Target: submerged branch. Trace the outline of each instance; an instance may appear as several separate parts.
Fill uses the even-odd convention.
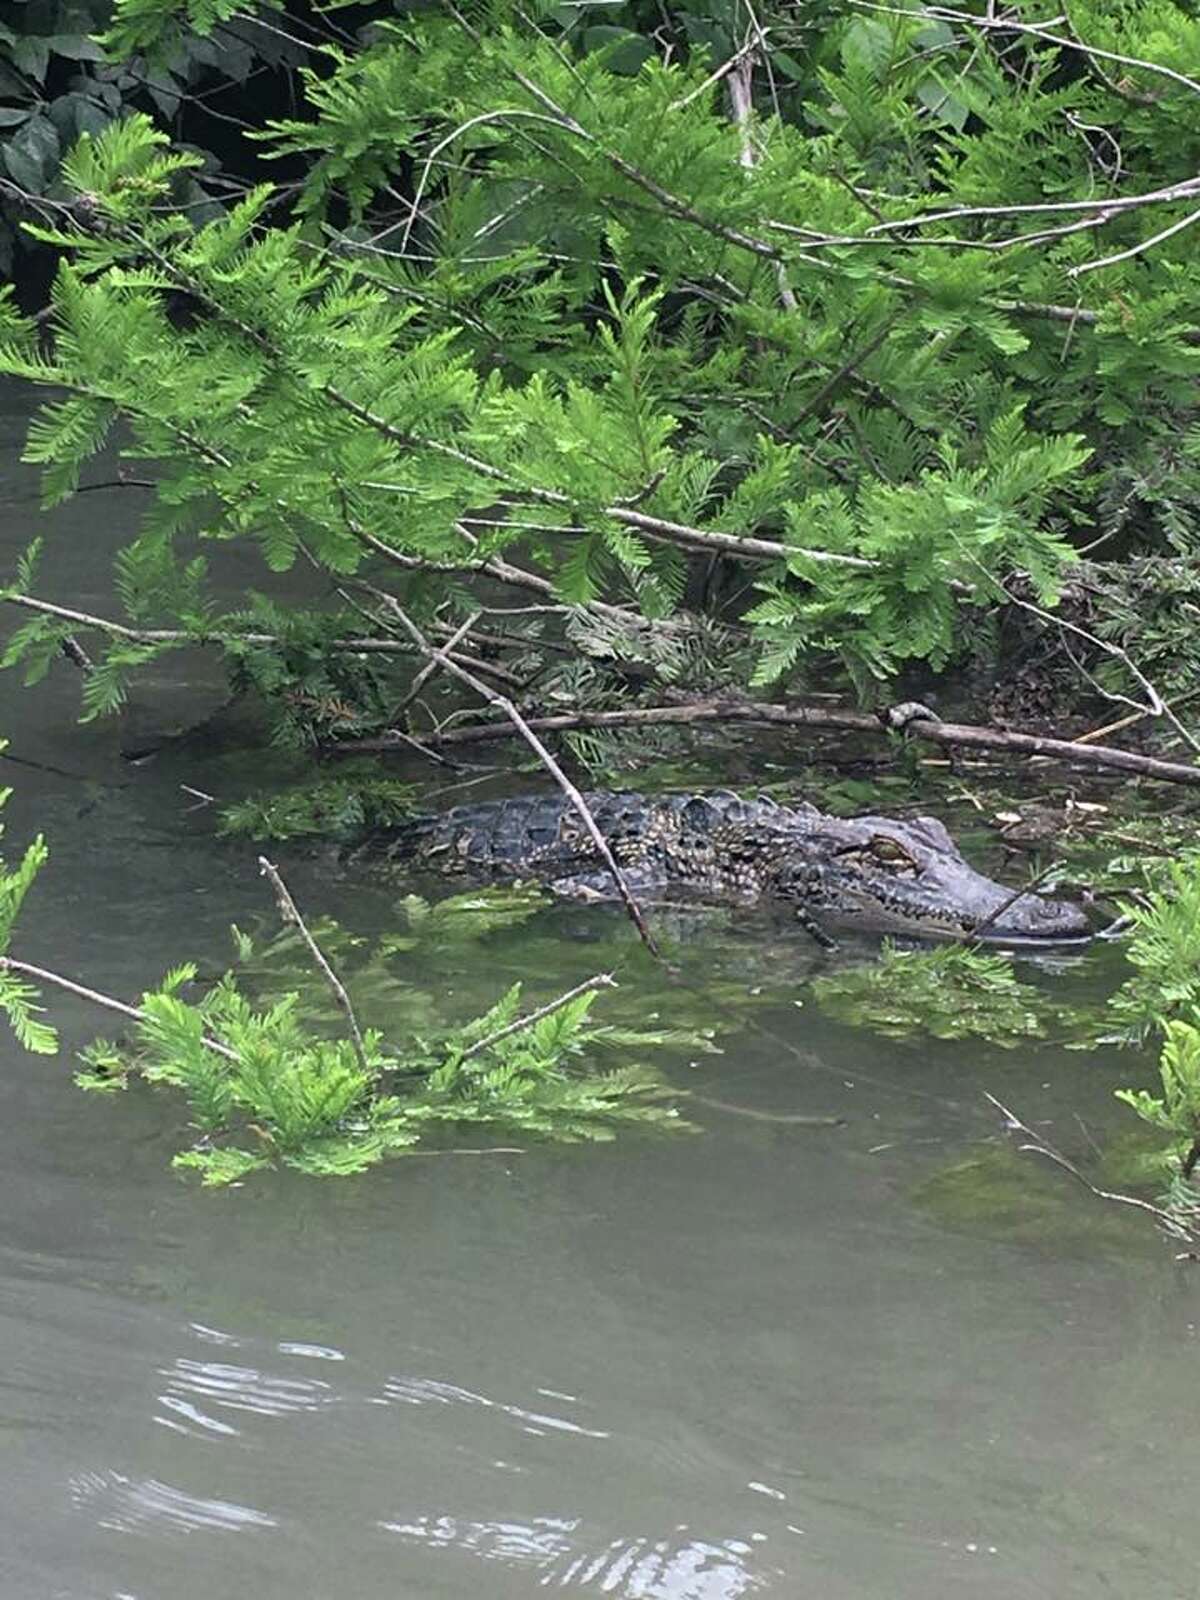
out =
[[[1038,1133],[1019,1120],[1005,1105],[989,1092],[985,1091],[985,1098],[1003,1117],[1007,1132],[1022,1136],[1024,1141],[1017,1147],[1021,1152],[1039,1155],[1064,1170],[1096,1198],[1142,1211],[1150,1215],[1173,1237],[1194,1243],[1200,1240],[1200,1234],[1177,1213],[1132,1195],[1100,1188],[1091,1182],[1079,1168]]]

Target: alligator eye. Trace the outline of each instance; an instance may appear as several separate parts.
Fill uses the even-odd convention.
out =
[[[867,847],[877,863],[899,869],[906,869],[917,873],[921,872],[921,866],[908,849],[896,840],[888,836],[879,834],[872,837]]]

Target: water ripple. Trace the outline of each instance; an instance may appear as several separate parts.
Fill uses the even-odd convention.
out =
[[[537,1434],[560,1432],[598,1440],[611,1438],[607,1430],[592,1429],[566,1418],[541,1410],[534,1411],[514,1404],[501,1402],[454,1384],[440,1380],[418,1376],[391,1377],[384,1386],[385,1401],[419,1406],[432,1403],[451,1405],[477,1406],[514,1418],[522,1423],[526,1432]],[[550,1393],[540,1389],[541,1395]]]
[[[79,1473],[70,1480],[71,1501],[76,1510],[93,1514],[99,1527],[123,1533],[186,1533],[204,1529],[238,1532],[278,1526],[276,1519],[260,1511],[233,1502],[194,1496],[155,1479],[134,1479],[112,1470]]]
[[[526,1521],[462,1519],[442,1514],[379,1523],[381,1529],[430,1550],[455,1550],[480,1559],[538,1571],[539,1588],[579,1589],[629,1600],[735,1600],[763,1589],[779,1574],[750,1566],[751,1543],[734,1537],[723,1541],[677,1537],[689,1531],[682,1526],[673,1538],[628,1537],[616,1539],[599,1548],[580,1536],[581,1520],[535,1516]]]
[[[612,1541],[605,1550],[595,1555],[580,1555],[560,1570],[543,1575],[541,1587],[593,1589],[597,1593],[625,1597],[629,1600],[733,1600],[767,1587],[767,1574],[751,1570],[746,1563],[749,1546],[735,1538],[720,1544],[700,1539],[683,1543],[645,1538]]]
[[[162,1425],[184,1433],[190,1430],[174,1418],[182,1417],[210,1433],[237,1434],[240,1430],[230,1422],[219,1421],[211,1414],[212,1408],[275,1417],[314,1411],[337,1401],[338,1397],[330,1384],[320,1379],[287,1377],[229,1363],[178,1358],[170,1368],[160,1370],[167,1382],[166,1392],[158,1397],[160,1405],[174,1415],[155,1419]]]
[[[336,1348],[293,1341],[280,1341],[275,1348],[282,1354],[339,1362],[346,1360],[345,1354]]]
[[[475,1521],[443,1516],[419,1517],[409,1522],[380,1522],[381,1529],[433,1549],[457,1548],[488,1560],[496,1560],[512,1565],[541,1566],[570,1551],[571,1545],[564,1535],[577,1527],[577,1522],[536,1516],[528,1523],[508,1521]]]
[[[241,1344],[241,1340],[236,1336],[197,1322],[188,1323],[190,1331],[203,1342],[236,1348]]]

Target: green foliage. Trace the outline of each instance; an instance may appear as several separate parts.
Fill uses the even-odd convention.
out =
[[[168,575],[195,571],[197,540],[235,540],[257,547],[268,579],[304,559],[334,582],[424,568],[421,614],[460,596],[479,561],[514,550],[586,620],[664,619],[696,606],[697,559],[720,552],[740,569],[732,586],[758,648],[729,660],[726,678],[761,687],[838,663],[864,693],[912,663],[950,663],[1008,578],[1026,573],[1041,604],[1055,606],[1075,527],[1127,522],[1141,546],[1194,540],[1200,491],[1194,468],[1197,284],[1186,230],[1154,242],[1164,209],[1123,202],[1195,174],[1200,155],[1199,99],[1173,80],[1134,68],[1130,93],[1070,48],[1025,40],[1020,72],[1009,70],[1004,32],[938,18],[767,4],[750,122],[736,127],[713,69],[741,46],[727,6],[692,8],[666,57],[649,7],[609,6],[600,25],[558,7],[354,8],[358,37],[307,52],[296,110],[256,132],[261,153],[303,163],[299,190],[257,186],[219,215],[191,200],[201,160],[139,114],[82,132],[62,161],[63,207],[33,234],[63,257],[42,342],[10,317],[0,367],[55,390],[29,438],[50,502],[69,494],[118,419],[126,453],[159,463],[140,547],[139,584],[163,597],[169,626],[234,650],[233,673],[281,705],[280,736],[309,742],[372,728],[393,706],[375,661],[332,651],[333,619],[292,614],[288,648],[310,632],[299,664],[282,648],[228,644],[248,621],[214,618]],[[229,43],[239,24],[224,0],[117,0],[105,47],[144,63]],[[1185,59],[1197,23],[1171,0],[1133,0],[1073,22],[1151,62]],[[1005,204],[1068,205],[1105,197],[1120,203],[1094,228],[1035,230]],[[135,656],[106,660],[87,709],[113,708]],[[57,641],[47,620],[18,645],[40,671]],[[1102,272],[1071,275],[1110,246],[1138,252]],[[365,619],[372,634],[387,634],[386,606]],[[603,629],[570,627],[572,648]]]
[[[158,6],[131,7],[115,27],[112,0],[38,0],[6,6],[0,26],[0,219],[0,274],[31,265],[19,255],[22,219],[55,217],[62,200],[62,159],[82,136],[95,136],[136,110],[155,114],[165,126],[177,129],[184,109],[193,102],[206,114],[205,97],[246,80],[252,71],[286,67],[302,55],[282,31],[241,24],[233,17],[236,6],[222,7],[230,20],[214,34],[215,7],[199,8],[194,19],[167,20]],[[204,161],[207,171],[179,186],[177,200],[209,215],[220,214],[222,190],[229,181],[210,152]]]
[[[1125,953],[1135,972],[1109,1001],[1109,1014],[1127,1039],[1138,1042],[1170,1021],[1200,1017],[1200,856],[1193,854],[1163,864],[1155,873],[1156,885],[1123,908],[1133,921],[1133,933]]]
[[[1144,1090],[1120,1089],[1116,1097],[1132,1107],[1143,1121],[1168,1134],[1188,1148],[1200,1140],[1200,1028],[1194,1023],[1175,1019],[1163,1023],[1165,1037],[1159,1060],[1159,1070],[1162,1092],[1158,1097]]]
[[[311,927],[327,956],[348,971],[352,990],[406,1036],[398,1050],[385,1049],[379,1029],[364,1029],[362,1058],[343,1032],[344,1020],[315,979],[307,949],[293,929],[261,943],[233,929],[242,971],[201,990],[193,965],[179,967],[140,999],[140,1018],[125,1043],[95,1042],[76,1081],[88,1091],[113,1093],[135,1078],[182,1092],[197,1139],[174,1163],[213,1186],[241,1180],[252,1171],[285,1165],[312,1175],[352,1175],[426,1140],[477,1127],[566,1142],[610,1140],[622,1126],[685,1129],[666,1084],[642,1059],[652,1049],[712,1049],[707,1033],[692,1027],[643,1021],[631,1026],[593,1022],[594,988],[521,1015],[522,985],[514,984],[492,1008],[463,1024],[444,1020],[445,995],[428,1007],[408,986],[380,983],[382,971],[420,945],[431,954],[476,941],[520,923],[544,902],[519,888],[460,895],[433,907],[413,896],[405,903],[411,934],[386,938],[375,952],[327,919]],[[599,1065],[600,1054],[618,1058],[617,1065]]]
[[[1050,491],[1079,470],[1089,453],[1078,435],[1038,441],[1029,435],[1018,411],[999,416],[983,439],[984,464],[967,469],[953,458],[904,487],[878,482],[865,485],[855,507],[841,490],[825,490],[786,507],[790,538],[800,548],[815,540],[819,556],[794,555],[788,562],[790,573],[807,581],[807,591],[798,591],[787,581],[769,580],[764,586],[769,597],[747,614],[765,645],[754,681],[769,684],[788,671],[803,651],[816,645],[845,655],[848,665],[878,679],[890,678],[907,660],[927,660],[935,667],[944,666],[960,642],[955,587],[968,589],[975,605],[986,605],[996,598],[992,583],[1018,570],[1029,575],[1042,605],[1056,604],[1058,573],[1070,554],[1066,543],[1045,533],[1040,525]],[[825,558],[831,551],[870,563],[870,571],[831,564]]]
[[[562,1141],[609,1140],[623,1123],[662,1128],[684,1127],[674,1107],[662,1103],[671,1093],[655,1073],[635,1061],[603,1072],[572,1073],[569,1068],[589,1051],[604,1046],[643,1050],[673,1042],[667,1029],[615,1030],[591,1024],[588,1018],[597,992],[586,992],[518,1031],[505,1033],[518,1016],[522,987],[515,983],[487,1014],[443,1037],[412,1065],[425,1074],[418,1094],[404,1103],[412,1125],[482,1123]]]
[[[589,1059],[601,1047],[627,1054],[667,1046],[709,1047],[707,1036],[689,1028],[604,1026],[589,1019],[598,984],[519,1016],[520,984],[484,1014],[464,1024],[434,1026],[412,1036],[398,1058],[376,1027],[348,1033],[341,1010],[331,1013],[337,1034],[330,1034],[299,987],[281,988],[280,979],[297,976],[310,995],[316,986],[308,947],[294,928],[261,947],[235,926],[232,933],[239,959],[258,979],[259,994],[253,998],[231,973],[202,988],[193,963],[176,967],[141,998],[129,1036],[119,1043],[98,1039],[83,1054],[84,1067],[75,1080],[88,1091],[114,1093],[133,1077],[182,1092],[197,1139],[174,1162],[214,1186],[239,1181],[255,1170],[283,1165],[313,1175],[350,1176],[410,1147],[436,1127],[486,1124],[561,1141],[606,1140],[623,1124],[684,1128],[661,1080],[637,1059],[597,1072]],[[16,918],[49,853],[39,835],[13,868],[0,860],[0,1007],[22,1047],[34,1053],[56,1054],[58,1036],[41,1018],[40,992],[28,978],[40,974],[9,955]],[[543,901],[520,887],[454,897],[437,908],[413,896],[405,905],[410,931],[379,950],[382,963],[426,940],[433,949],[478,939],[526,920]],[[358,942],[328,921],[310,930],[336,958]]]
[[[909,667],[950,665],[1015,576],[1053,610],[1078,538],[1107,540],[1090,628],[1147,664],[1165,693],[1190,694],[1197,660],[1190,639],[1200,493],[1194,232],[1180,226],[1194,197],[1139,203],[1200,171],[1200,95],[1179,79],[1200,56],[1200,21],[1182,0],[1079,0],[1061,31],[1015,43],[1000,19],[764,0],[748,120],[735,124],[721,67],[744,43],[745,18],[722,0],[681,9],[667,49],[661,8],[636,0],[606,6],[601,21],[579,6],[357,6],[336,48],[289,46],[304,69],[288,116],[257,130],[256,151],[288,161],[298,186],[255,186],[220,208],[204,192],[214,163],[129,107],[164,115],[209,72],[244,78],[252,57],[230,0],[86,0],[60,29],[43,6],[16,7],[1,29],[5,179],[36,245],[61,260],[48,308],[35,322],[0,296],[0,367],[46,392],[27,444],[51,505],[76,492],[102,448],[155,464],[142,529],[117,561],[117,591],[135,633],[107,637],[83,683],[85,716],[117,709],[132,675],[188,641],[223,649],[234,685],[270,702],[278,740],[308,746],[379,729],[398,706],[396,603],[423,621],[468,615],[483,563],[521,561],[524,587],[568,607],[552,621],[509,621],[523,671],[505,674],[537,708],[622,702],[631,681],[761,689],[799,679],[869,695]],[[1128,1034],[1191,1018],[1194,914],[1149,900],[1133,944],[1136,974],[1115,1002],[1111,1020]],[[925,1000],[936,1023],[1025,1038],[1047,1019],[1011,974],[944,951]],[[202,549],[215,540],[257,553],[266,587],[298,565],[318,576],[309,605],[295,604],[295,579],[230,617],[211,602]],[[236,819],[249,828],[353,824],[372,802],[343,792],[308,808],[249,802]],[[45,613],[22,619],[2,658],[34,680],[52,667],[74,623]],[[886,1027],[906,1028],[919,958],[887,956],[873,1012]],[[413,902],[398,938],[446,938],[471,919]],[[745,627],[721,634],[687,614],[711,605]],[[1112,657],[1096,673],[1107,690],[1129,690],[1126,665]],[[574,748],[593,763],[614,748],[587,734]],[[29,562],[11,594],[35,599]],[[1088,57],[1074,34],[1124,59]]]
[[[194,1001],[180,993],[196,979],[190,964],[167,974],[159,988],[143,995],[131,1042],[122,1048],[101,1040],[86,1051],[80,1086],[106,1092],[126,1085],[131,1075],[182,1091],[199,1140],[175,1159],[176,1167],[197,1171],[208,1186],[238,1181],[253,1170],[284,1165],[312,1175],[350,1176],[409,1148],[439,1127],[486,1126],[559,1141],[608,1140],[621,1125],[685,1128],[660,1077],[635,1060],[601,1072],[590,1069],[587,1059],[599,1048],[640,1051],[677,1043],[704,1044],[688,1030],[608,1027],[591,1023],[592,990],[525,1022],[519,1015],[520,985],[514,985],[492,1009],[467,1024],[411,1039],[400,1060],[385,1052],[380,1032],[365,1029],[361,1059],[351,1041],[313,1030],[298,992],[291,989],[255,1005],[229,973]],[[250,942],[239,936],[240,948],[250,955]]]
[[[41,1019],[40,991],[23,975],[7,966],[15,923],[27,895],[50,854],[40,834],[26,848],[19,862],[12,867],[0,857],[0,1007],[18,1041],[25,1049],[37,1054],[55,1054],[58,1047],[56,1031]],[[11,790],[3,787],[0,791],[0,810],[7,803]],[[0,752],[6,747],[6,741],[0,741]],[[0,837],[4,830],[0,823]]]
[[[410,892],[399,902],[398,909],[405,919],[406,931],[386,934],[381,943],[382,952],[388,955],[413,949],[422,944],[436,949],[482,939],[493,933],[519,927],[546,907],[550,897],[546,889],[536,883],[479,887],[431,902]]]
[[[279,1162],[307,1172],[351,1174],[414,1142],[415,1135],[403,1125],[394,1102],[377,1088],[385,1061],[378,1033],[364,1033],[365,1062],[359,1061],[349,1040],[323,1038],[308,1031],[297,1017],[298,996],[291,993],[257,1009],[227,975],[196,1003],[186,1002],[177,991],[196,976],[188,967],[167,976],[160,988],[142,997],[143,1020],[137,1025],[137,1070],[148,1082],[168,1084],[184,1091],[194,1125],[207,1140],[227,1134],[233,1125],[252,1133],[260,1145],[252,1164],[261,1167]],[[221,1144],[216,1162],[206,1160],[207,1146],[188,1153],[186,1164],[201,1169],[207,1182],[228,1181],[229,1144]],[[234,1157],[244,1171],[251,1153],[233,1145]],[[215,1040],[228,1054],[212,1049]]]
[[[1200,858],[1194,854],[1169,864],[1159,876],[1161,886],[1151,889],[1141,901],[1126,908],[1134,924],[1127,955],[1136,972],[1111,999],[1108,1008],[1124,1039],[1139,1042],[1155,1031],[1162,1036],[1158,1062],[1159,1094],[1140,1088],[1120,1088],[1116,1094],[1149,1126],[1169,1137],[1169,1183],[1162,1202],[1173,1216],[1194,1227],[1200,1216],[1193,1176],[1200,1157],[1200,923]]]
[[[311,836],[348,840],[371,828],[394,826],[412,811],[413,786],[384,778],[361,776],[306,783],[301,787],[281,792],[272,791],[249,796],[222,809],[218,830],[223,834],[263,840],[285,840]]]
[[[0,969],[0,1005],[18,1042],[31,1053],[49,1055],[57,1054],[58,1036],[54,1027],[41,1020],[41,992],[33,984],[9,971]]]
[[[272,741],[283,748],[309,749],[328,740],[374,732],[386,724],[388,708],[396,699],[381,657],[342,649],[338,643],[345,619],[335,615],[290,614],[258,598],[251,606],[221,621],[228,673],[235,693],[255,692],[272,710]],[[269,642],[263,642],[260,630],[269,629]]]
[[[866,1027],[891,1038],[912,1038],[928,1034],[941,1039],[981,1038],[1005,1048],[1014,1048],[1067,1023],[1070,1015],[1036,988],[1017,979],[1009,956],[951,944],[931,951],[916,951],[885,943],[879,962],[818,978],[811,987],[822,1009],[845,1023]]]

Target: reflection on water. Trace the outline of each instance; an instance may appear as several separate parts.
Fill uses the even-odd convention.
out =
[[[549,1431],[557,1431],[595,1439],[607,1439],[608,1431],[592,1429],[565,1418],[527,1409],[513,1404],[503,1404],[450,1383],[423,1377],[390,1378],[385,1387],[385,1400],[420,1406],[429,1402],[482,1407],[516,1419],[527,1434],[542,1435]]]
[[[295,1379],[225,1363],[196,1361],[181,1358],[163,1375],[167,1380],[167,1390],[159,1399],[165,1407],[198,1417],[197,1401],[228,1411],[246,1411],[268,1416],[283,1416],[296,1411],[313,1410],[336,1399],[329,1384],[318,1380]],[[206,1418],[205,1426],[222,1426]],[[236,1432],[236,1427],[224,1430]]]
[[[69,1001],[54,1005],[67,1049],[60,1061],[33,1060],[0,1043],[0,1432],[6,1470],[0,1513],[0,1600],[203,1600],[242,1593],[258,1600],[522,1600],[541,1589],[635,1600],[957,1600],[1191,1600],[1200,1436],[1186,1424],[1200,1359],[1200,1279],[1174,1265],[1153,1235],[1045,1171],[1013,1161],[1003,1215],[971,1209],[970,1163],[997,1135],[984,1088],[1071,1141],[1106,1137],[1129,1064],[1035,1048],[1006,1057],[978,1047],[884,1043],[828,1025],[796,1001],[818,954],[788,928],[732,918],[678,925],[689,1018],[756,988],[756,1026],[723,1033],[724,1055],[668,1068],[701,1096],[702,1136],[461,1160],[403,1160],[364,1178],[318,1184],[282,1174],[220,1196],[184,1186],[167,1165],[188,1134],[178,1104],[136,1088],[113,1101],[81,1096],[70,1081],[72,1054],[97,1021]],[[128,997],[174,961],[224,962],[229,920],[251,926],[264,907],[252,847],[216,841],[180,783],[228,798],[262,780],[260,765],[183,750],[131,768],[102,724],[71,733],[79,689],[66,663],[28,695],[3,677],[13,843],[45,829],[53,857],[30,902],[22,953]],[[402,980],[466,1016],[523,970],[550,995],[601,966],[624,961],[618,998],[630,1011],[677,1016],[685,991],[634,959],[622,919],[567,907],[465,954],[406,952]],[[106,605],[103,540],[92,497],[58,512],[41,573],[50,597]],[[300,852],[287,870],[301,904],[332,909],[370,936],[393,924],[395,892]],[[16,440],[24,397],[0,390],[0,449]],[[1050,983],[1104,984],[1093,958]],[[833,1133],[796,1120],[815,1113],[845,1119]],[[3,537],[23,547],[32,529],[14,516]],[[32,508],[28,476],[9,499]]]
[[[452,1548],[486,1561],[534,1569],[540,1587],[578,1590],[639,1600],[728,1600],[766,1588],[769,1574],[750,1565],[752,1545],[733,1537],[720,1543],[687,1537],[688,1529],[682,1524],[669,1539],[638,1537],[610,1541],[602,1550],[590,1550],[582,1519],[531,1517],[528,1522],[478,1522],[440,1515],[380,1524],[386,1530],[431,1550]]]
[[[72,1506],[94,1520],[99,1528],[119,1533],[177,1534],[204,1529],[233,1532],[276,1527],[276,1519],[252,1508],[217,1499],[200,1498],[153,1479],[133,1480],[115,1471],[100,1473],[80,1473],[69,1481]]]

